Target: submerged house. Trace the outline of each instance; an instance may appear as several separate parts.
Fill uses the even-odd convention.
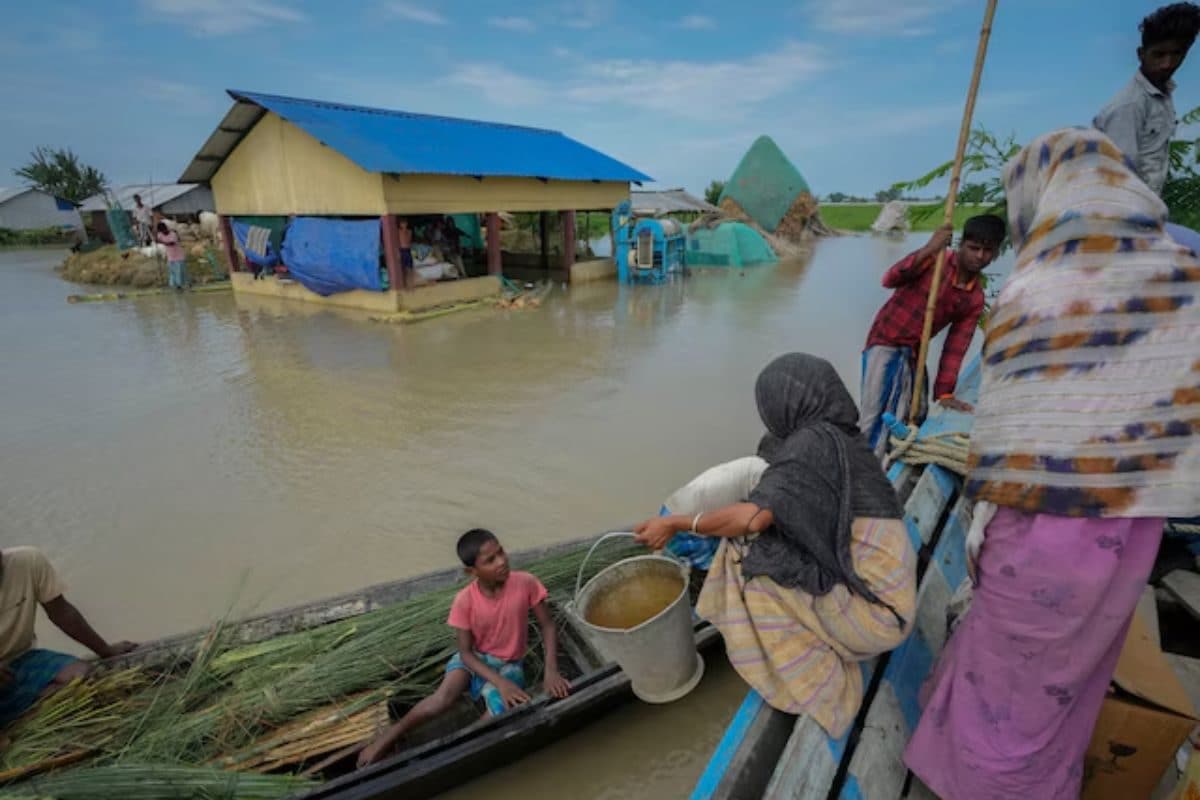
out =
[[[81,217],[74,204],[69,201],[32,187],[22,187],[9,189],[0,188],[0,229],[17,230],[39,230],[55,228],[80,230],[82,226]]]
[[[495,294],[504,265],[500,245],[500,212],[550,212],[560,214],[563,240],[560,269],[565,280],[615,272],[610,261],[575,264],[575,214],[580,211],[608,211],[629,197],[630,184],[650,180],[645,174],[556,131],[230,90],[234,104],[184,172],[179,181],[210,185],[232,265],[234,290],[375,310],[412,309]],[[444,218],[468,214],[481,221],[483,249],[479,264],[467,266],[457,280],[422,285],[416,270],[400,252],[398,222]],[[232,242],[244,245],[248,224],[272,225],[288,228],[273,254],[296,280],[256,280],[240,263]],[[325,282],[337,290],[324,291]]]

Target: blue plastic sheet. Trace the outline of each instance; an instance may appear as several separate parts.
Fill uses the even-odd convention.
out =
[[[356,289],[379,291],[384,289],[379,267],[380,251],[380,221],[376,219],[361,221],[348,221],[311,217],[297,217],[289,226],[283,246],[283,258],[291,277],[313,292],[323,296]]]

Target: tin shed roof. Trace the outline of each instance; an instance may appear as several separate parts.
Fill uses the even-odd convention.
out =
[[[208,182],[235,147],[264,114],[271,111],[369,172],[404,174],[444,174],[480,177],[525,177],[552,180],[643,182],[652,178],[557,131],[349,105],[266,94],[229,90],[235,104],[180,178],[180,182]]]

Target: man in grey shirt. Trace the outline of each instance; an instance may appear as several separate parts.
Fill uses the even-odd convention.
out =
[[[1190,2],[1181,2],[1159,8],[1140,23],[1141,45],[1137,51],[1140,67],[1132,79],[1095,118],[1093,125],[1108,136],[1131,160],[1137,173],[1154,192],[1160,194],[1167,179],[1169,164],[1169,144],[1176,128],[1176,119],[1172,93],[1175,87],[1172,77],[1184,60],[1200,29],[1200,7]]]

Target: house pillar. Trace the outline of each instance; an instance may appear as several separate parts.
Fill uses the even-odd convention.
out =
[[[407,270],[403,270],[400,263],[397,225],[395,215],[391,214],[385,214],[380,217],[383,253],[388,276],[390,290],[399,290],[407,287]]]
[[[540,243],[541,265],[543,269],[549,270],[549,238],[548,234],[549,222],[549,212],[539,212],[539,231]]]
[[[230,267],[231,272],[242,272],[240,263],[235,246],[233,233],[230,218],[225,215],[219,215],[219,226],[223,242],[222,246]]]
[[[501,275],[501,267],[500,216],[495,212],[488,212],[486,216],[486,235],[487,269],[489,275]]]
[[[571,269],[576,259],[576,212],[572,210],[560,211],[563,241],[563,250],[561,262],[562,268],[566,274],[566,279],[569,283]]]

